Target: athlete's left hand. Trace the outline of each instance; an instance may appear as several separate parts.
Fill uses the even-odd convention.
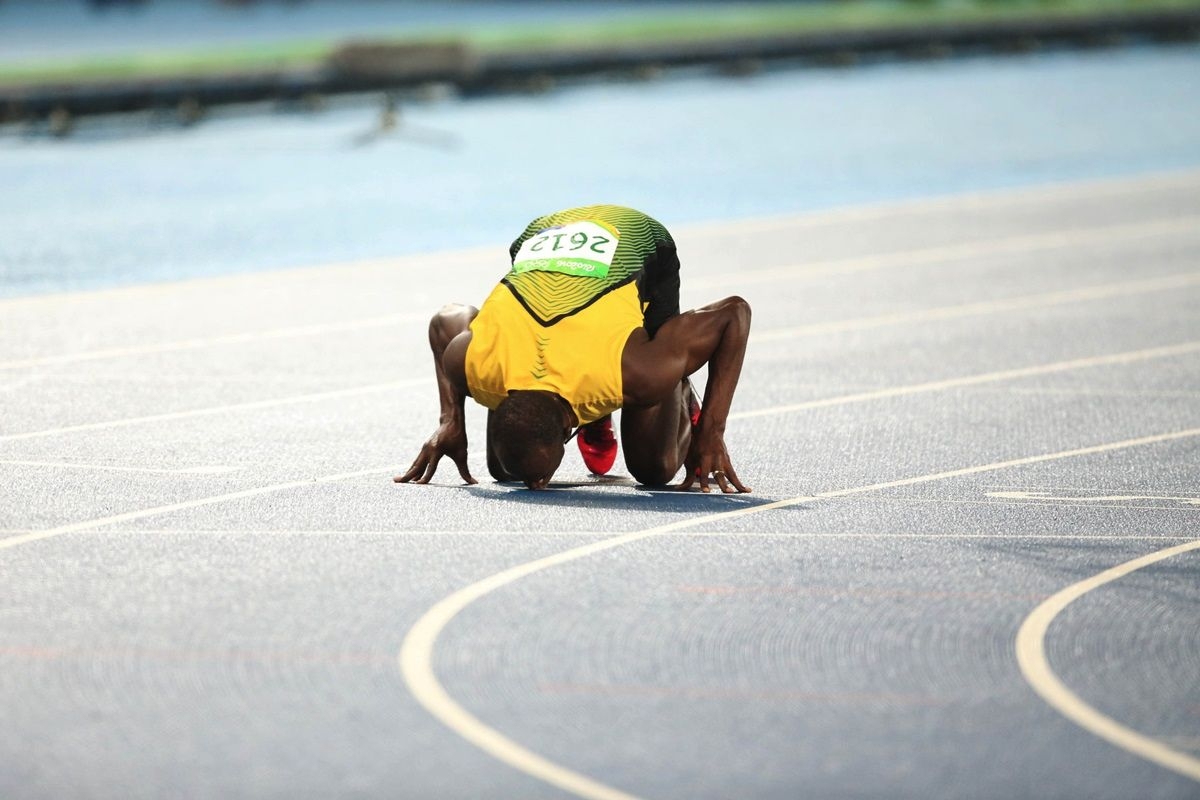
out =
[[[401,483],[414,482],[418,484],[428,484],[436,472],[438,464],[443,456],[449,456],[455,463],[464,481],[468,484],[478,483],[470,474],[467,461],[467,439],[465,427],[461,419],[452,419],[447,422],[443,422],[422,448],[418,456],[407,472],[394,478],[394,482]]]
[[[702,421],[699,429],[694,432],[685,465],[686,473],[685,479],[677,488],[687,491],[698,480],[702,492],[709,492],[710,476],[723,493],[748,493],[752,490],[743,484],[738,478],[730,459],[721,433],[705,429]]]

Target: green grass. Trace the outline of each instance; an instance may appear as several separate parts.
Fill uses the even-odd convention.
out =
[[[898,28],[955,23],[1074,17],[1100,13],[1122,13],[1153,10],[1200,9],[1199,0],[851,0],[800,5],[750,4],[710,10],[699,16],[694,12],[658,10],[589,25],[559,23],[539,27],[503,25],[382,32],[371,39],[396,42],[456,39],[467,42],[480,53],[528,50],[558,50],[618,44],[623,45],[694,41],[887,27]],[[126,79],[190,76],[213,77],[223,74],[318,67],[341,42],[333,40],[300,40],[260,45],[171,51],[153,50],[130,55],[0,65],[0,85],[98,82]]]

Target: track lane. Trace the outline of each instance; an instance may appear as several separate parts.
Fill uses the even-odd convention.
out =
[[[1001,470],[1020,466],[1144,446],[1200,436],[1200,427],[1008,460],[781,500],[749,508],[705,515],[618,536],[574,548],[503,570],[458,590],[435,604],[408,630],[397,658],[400,670],[412,694],[427,711],[462,738],[508,766],[572,794],[591,800],[631,800],[636,797],[543,757],[478,719],[452,698],[439,681],[433,667],[434,652],[441,633],[463,610],[491,593],[541,571],[640,540],[693,527],[828,498],[835,498]],[[1200,541],[1179,547],[1200,546]]]

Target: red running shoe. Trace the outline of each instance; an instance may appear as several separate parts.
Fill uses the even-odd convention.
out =
[[[689,389],[688,407],[690,423],[693,430],[698,426],[701,415],[701,403],[692,385],[689,380],[685,379]]]
[[[618,449],[618,444],[614,434],[611,414],[601,419],[581,427],[577,439],[579,449],[586,467],[595,475],[606,475],[615,462]]]

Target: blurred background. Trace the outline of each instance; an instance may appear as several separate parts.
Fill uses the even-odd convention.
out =
[[[1200,166],[1200,0],[843,0],[839,2],[529,1],[423,3],[389,0],[0,0],[0,297],[489,246],[503,270],[507,244],[532,217],[562,207],[607,201],[641,208],[669,226],[927,196]]]

